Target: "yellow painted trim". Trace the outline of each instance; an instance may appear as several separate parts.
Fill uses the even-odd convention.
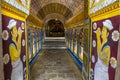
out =
[[[4,2],[2,2],[2,7],[1,5],[2,9],[2,11],[1,9],[2,14],[8,16],[22,21],[26,21],[27,15],[14,7]]]
[[[29,22],[28,25],[28,27],[39,30],[43,29],[41,28],[43,27],[35,25],[31,22]]]
[[[85,25],[82,21],[82,23],[75,24],[73,25],[67,26],[67,29],[72,29],[80,27],[83,27]]]
[[[79,22],[84,20],[84,12],[82,12],[77,15],[73,17],[66,21],[65,25],[68,27],[69,27]]]
[[[35,25],[34,29],[35,28],[41,29],[43,26],[43,22],[38,18],[37,18],[30,14],[28,17],[29,22],[30,22]],[[33,27],[32,25],[31,27]]]
[[[120,10],[118,9],[108,12],[105,13],[97,16],[97,17],[92,18],[92,21],[96,21],[104,19],[118,15],[120,15]]]
[[[28,5],[26,6],[25,4],[25,6],[18,0],[15,1],[19,3],[18,4],[27,9],[28,10],[30,10],[30,4]],[[28,4],[28,0],[25,2]],[[31,4],[31,0],[29,0],[30,2]]]
[[[103,2],[105,1],[103,0],[99,0],[99,2],[95,4],[93,2],[93,0],[92,0],[92,4],[93,3],[91,7],[92,10],[93,8],[98,6]]]
[[[16,19],[23,21],[27,20],[26,19],[19,16],[15,14],[13,14],[13,13],[6,10],[2,9],[2,14]]]
[[[14,7],[4,2],[2,2],[2,7],[1,5],[2,9],[1,11],[3,16],[4,15],[11,17],[12,18],[14,18],[20,20],[24,22],[25,22],[25,26],[26,25],[26,21],[27,15]],[[27,70],[29,70],[28,65],[29,67],[28,57],[26,57],[26,80],[28,80],[28,75],[29,71]],[[28,54],[27,46],[28,48],[27,43],[27,38],[28,40],[27,35],[27,27],[25,27],[25,34],[26,48],[26,56],[28,55],[27,52]]]
[[[104,19],[118,15],[120,15],[120,3],[116,2],[118,3],[114,3],[114,4],[102,9],[102,10],[99,11],[94,14],[91,14],[90,16],[93,22],[96,21]]]
[[[90,55],[89,53],[90,57],[90,60],[91,60],[92,55],[92,20],[90,23]],[[90,75],[91,63],[91,61],[90,62],[90,66],[89,73],[89,80],[90,80]]]

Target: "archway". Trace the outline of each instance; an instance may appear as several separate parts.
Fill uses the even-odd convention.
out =
[[[46,37],[64,37],[64,26],[61,21],[56,19],[51,19],[53,20],[48,21],[47,25],[45,27],[45,31]]]

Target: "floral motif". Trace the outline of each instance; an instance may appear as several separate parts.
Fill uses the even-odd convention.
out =
[[[25,80],[27,75],[26,74],[26,68],[24,68],[24,80]]]
[[[92,61],[94,64],[95,61],[95,57],[93,55],[92,57]]]
[[[26,56],[24,54],[23,58],[23,62],[27,61],[26,60]]]
[[[90,69],[90,80],[93,80],[93,76],[94,74],[93,69]]]
[[[94,23],[93,25],[93,29],[96,30],[97,28],[97,23]]]
[[[94,5],[92,5],[94,0],[91,0],[90,0],[91,4],[90,2],[91,9],[90,10],[90,14],[94,13],[108,5],[109,5],[115,2],[116,1],[118,0],[106,0],[100,1],[99,5],[98,5],[94,7],[91,7]],[[95,0],[97,2],[99,0]]]
[[[93,47],[96,47],[96,42],[97,41],[93,40]]]
[[[112,68],[116,68],[117,64],[117,60],[113,57],[111,57],[110,62]]]
[[[5,65],[6,64],[9,62],[9,57],[8,53],[6,55],[5,53],[3,60]]]
[[[119,32],[116,30],[112,32],[112,37],[113,41],[118,41],[119,39]]]
[[[25,27],[25,24],[23,22],[21,25],[22,29],[26,28]]]
[[[8,36],[8,31],[6,30],[4,30],[2,34],[3,41],[4,40],[8,40],[9,34]]]
[[[25,40],[23,38],[22,42],[22,46],[25,46]]]

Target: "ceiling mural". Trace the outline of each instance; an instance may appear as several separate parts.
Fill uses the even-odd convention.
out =
[[[47,20],[43,18],[46,18],[47,15],[55,13],[55,14],[62,15],[63,16],[65,20],[67,20],[72,17],[78,13],[82,12],[84,9],[84,0],[32,0],[31,3],[30,13],[42,20]]]
[[[46,15],[53,13],[57,13],[61,15],[62,15],[67,19],[73,16],[73,14],[71,10],[65,6],[61,4],[57,3],[51,3],[47,5],[42,8],[38,11],[38,15],[39,15],[41,19],[44,19]]]

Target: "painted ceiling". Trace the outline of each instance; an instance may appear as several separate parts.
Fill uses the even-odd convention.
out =
[[[43,21],[46,20],[52,16],[49,16],[53,14],[52,18],[56,18],[55,19],[60,17],[63,16],[61,20],[67,20],[69,19],[78,13],[82,12],[84,10],[83,6],[84,8],[84,0],[31,0],[31,3],[30,14],[34,15],[34,16],[39,18],[39,19]]]

